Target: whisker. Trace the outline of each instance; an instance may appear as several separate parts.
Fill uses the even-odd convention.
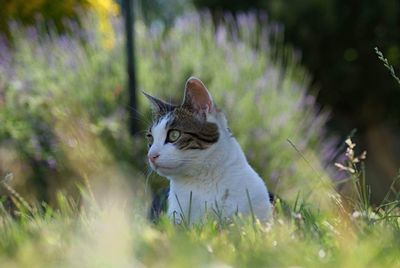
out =
[[[149,131],[147,130],[139,130],[139,134],[142,134],[143,136]]]
[[[136,114],[145,118],[144,114],[142,113],[137,109],[130,105],[128,105],[128,108],[136,112]]]
[[[128,109],[133,110],[137,116],[132,116],[131,112],[130,114],[129,112],[129,117],[139,121],[148,125],[152,124],[152,123],[148,118],[147,116],[146,116],[137,109],[136,109],[130,105],[128,105]]]
[[[150,166],[147,166],[147,173],[145,181],[145,194],[147,197],[149,185],[150,176],[152,175],[153,171]]]

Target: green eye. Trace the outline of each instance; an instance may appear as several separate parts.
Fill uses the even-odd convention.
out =
[[[180,131],[176,130],[169,130],[167,137],[167,142],[174,142],[178,140],[181,135]]]

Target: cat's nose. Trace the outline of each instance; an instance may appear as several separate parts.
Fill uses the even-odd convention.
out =
[[[156,154],[149,154],[148,157],[150,161],[154,163],[156,160],[160,155],[159,153],[154,153]]]

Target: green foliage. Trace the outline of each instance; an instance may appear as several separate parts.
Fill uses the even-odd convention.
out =
[[[9,21],[16,20],[28,25],[33,23],[40,16],[42,20],[52,21],[58,26],[62,26],[62,20],[66,18],[75,19],[77,18],[76,9],[79,7],[83,8],[88,7],[88,1],[84,0],[75,0],[66,2],[61,5],[53,1],[43,0],[36,0],[27,2],[19,0],[12,0],[8,1],[0,1],[0,32],[10,34]]]
[[[25,25],[30,25],[37,24],[38,20],[44,25],[55,28],[60,31],[66,30],[67,26],[66,21],[71,21],[80,22],[79,17],[81,12],[87,10],[94,10],[100,18],[100,26],[103,30],[107,30],[108,26],[104,22],[109,15],[116,15],[119,11],[117,4],[112,0],[71,0],[62,2],[47,0],[34,0],[30,1],[16,0],[2,0],[0,3],[0,33],[4,34],[8,36],[12,35],[12,28],[9,23],[12,21],[16,21]]]
[[[344,206],[330,184],[329,175],[321,166],[336,150],[324,136],[325,115],[316,110],[314,99],[306,94],[309,79],[289,51],[268,43],[268,29],[258,28],[253,15],[242,15],[237,29],[229,18],[215,30],[209,16],[192,13],[180,18],[167,33],[137,22],[138,74],[140,89],[179,104],[182,97],[184,82],[190,74],[200,77],[210,89],[218,106],[225,111],[232,129],[252,163],[276,192],[286,198],[276,201],[274,220],[269,224],[261,224],[249,218],[238,217],[232,222],[209,221],[197,226],[173,226],[165,216],[156,226],[146,222],[148,192],[144,180],[145,153],[146,145],[143,137],[130,137],[127,130],[126,93],[123,89],[125,78],[121,21],[115,21],[115,46],[103,46],[95,17],[86,18],[84,29],[76,28],[74,34],[60,36],[52,32],[44,36],[38,35],[34,28],[14,27],[15,46],[12,51],[0,45],[0,172],[10,171],[15,179],[0,181],[9,198],[0,200],[0,262],[2,267],[117,267],[158,266],[166,267],[213,266],[257,267],[262,266],[322,266],[332,267],[399,266],[400,230],[398,194],[394,193],[396,201],[372,208],[364,197]],[[139,112],[143,130],[150,119],[150,106],[141,95]],[[52,204],[31,202],[42,197],[30,197],[34,192],[31,185],[36,185],[38,195],[44,190]],[[270,57],[278,58],[276,52],[285,54],[285,61],[272,61]],[[80,191],[73,196],[77,181]],[[266,39],[254,38],[261,32]]]
[[[299,49],[302,56],[302,63],[311,71],[315,84],[320,91],[319,102],[332,108],[334,112],[334,122],[336,129],[341,126],[344,136],[348,133],[350,128],[362,128],[389,120],[398,120],[400,113],[398,102],[400,94],[395,85],[375,60],[373,50],[374,46],[379,46],[395,68],[400,66],[399,32],[397,28],[400,20],[400,2],[396,0],[377,1],[373,0],[360,1],[316,0],[293,1],[289,0],[239,0],[235,1],[221,0],[192,0],[198,8],[209,8],[217,21],[224,12],[240,13],[244,10],[256,10],[261,13],[266,13],[269,21],[274,21],[282,24],[285,41]],[[357,98],[357,106],[353,103]],[[342,123],[350,121],[349,125]]]
[[[140,16],[149,24],[153,23],[157,27],[163,27],[172,25],[176,17],[180,15],[189,7],[190,7],[191,1],[183,0],[171,0],[167,1],[157,0],[140,0],[136,2],[135,10],[141,10],[136,14]]]
[[[229,124],[251,162],[273,190],[287,199],[293,199],[299,190],[302,197],[318,199],[332,190],[328,185],[329,177],[322,167],[322,163],[334,153],[334,147],[324,137],[323,126],[327,115],[316,110],[313,97],[305,94],[309,81],[306,73],[298,65],[289,51],[268,42],[268,28],[259,28],[253,15],[241,15],[237,29],[234,22],[227,17],[226,22],[215,29],[208,14],[200,15],[192,13],[178,19],[169,31],[164,32],[157,28],[149,28],[139,21],[136,28],[139,89],[179,104],[182,98],[184,83],[189,76],[193,75],[201,78],[211,91],[218,106],[226,112]],[[123,89],[125,77],[121,21],[115,21],[115,47],[102,47],[101,34],[93,26],[98,22],[93,17],[85,20],[85,29],[76,28],[73,34],[58,36],[53,32],[45,36],[38,35],[34,28],[24,29],[17,26],[14,33],[16,42],[14,51],[4,50],[2,54],[4,64],[1,65],[3,103],[0,107],[0,117],[4,127],[0,133],[3,146],[7,145],[8,151],[16,151],[18,159],[31,169],[38,193],[47,193],[39,199],[54,200],[55,189],[69,187],[86,176],[93,180],[110,165],[123,170],[122,177],[135,170],[144,173],[145,143],[141,137],[130,138],[127,131],[126,93]],[[150,115],[149,106],[144,97],[140,96],[140,120],[143,129],[147,127]],[[271,61],[272,54],[276,58],[285,56],[285,61]],[[304,161],[303,155],[311,161]],[[16,179],[25,175],[17,174]],[[296,146],[296,151],[288,140]]]
[[[2,61],[0,68],[2,85],[0,89],[2,98],[0,109],[0,120],[2,124],[0,137],[4,160],[7,155],[17,154],[10,162],[2,163],[2,172],[15,172],[16,183],[21,185],[21,180],[33,179],[35,183],[26,183],[25,188],[36,186],[37,197],[49,201],[54,200],[56,189],[67,189],[85,176],[106,168],[105,164],[120,159],[120,164],[129,167],[128,160],[138,167],[143,163],[132,160],[134,154],[130,148],[132,145],[125,127],[124,95],[123,91],[124,77],[123,53],[121,48],[110,50],[101,46],[102,36],[93,25],[98,25],[93,16],[87,21],[87,26],[94,28],[90,33],[75,27],[75,35],[66,35],[58,36],[53,32],[44,36],[34,28],[15,27],[14,34],[15,43],[13,50],[3,48],[0,54]],[[27,167],[31,172],[23,172]],[[28,193],[34,194],[31,188]]]

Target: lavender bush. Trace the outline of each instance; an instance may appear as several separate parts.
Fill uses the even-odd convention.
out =
[[[327,115],[318,109],[313,96],[308,94],[309,76],[299,65],[294,54],[280,45],[268,41],[274,35],[280,35],[281,28],[275,25],[264,27],[257,26],[255,14],[243,14],[238,16],[237,25],[228,14],[224,24],[214,27],[208,14],[189,13],[177,20],[171,29],[165,31],[155,26],[148,27],[139,21],[136,25],[138,78],[140,90],[177,102],[182,98],[184,81],[191,75],[200,77],[211,91],[218,106],[225,111],[234,134],[242,145],[250,161],[264,178],[271,189],[288,200],[295,199],[298,192],[312,198],[331,193],[331,187],[325,165],[329,165],[335,153],[335,140],[325,138],[324,127]],[[86,176],[95,180],[107,170],[117,170],[120,178],[143,180],[145,170],[145,143],[142,137],[131,138],[127,131],[127,120],[125,83],[123,31],[121,21],[113,21],[115,40],[114,48],[103,48],[100,34],[94,30],[95,19],[91,17],[85,21],[83,30],[71,24],[73,34],[60,36],[54,33],[39,35],[37,29],[14,26],[15,46],[12,50],[2,43],[0,47],[0,94],[1,144],[6,154],[14,151],[20,167],[15,170],[3,168],[2,172],[10,171],[23,178],[21,185],[40,184],[52,194],[57,189],[69,187]],[[144,98],[140,96],[140,121],[144,129],[150,118],[149,106]],[[22,166],[29,170],[26,174],[16,171]]]
[[[239,15],[237,29],[232,18],[227,15],[224,25],[214,27],[208,14],[199,15],[193,12],[177,20],[173,28],[165,34],[154,29],[147,30],[143,25],[139,25],[138,35],[139,73],[141,89],[154,94],[178,102],[182,95],[183,83],[189,75],[199,76],[211,91],[217,104],[227,113],[229,124],[256,170],[265,178],[271,189],[288,199],[295,199],[298,191],[310,197],[310,193],[326,195],[329,177],[322,165],[330,166],[332,160],[336,153],[336,140],[325,138],[324,127],[327,115],[316,106],[314,97],[308,94],[309,78],[306,72],[297,63],[295,55],[285,48],[269,42],[272,36],[279,35],[281,29],[275,25],[263,28],[259,27],[253,14]]]

